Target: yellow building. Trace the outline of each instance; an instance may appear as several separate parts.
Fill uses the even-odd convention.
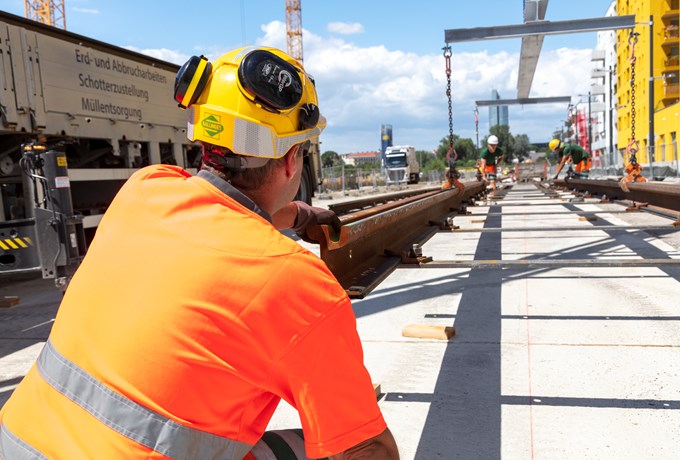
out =
[[[618,15],[636,15],[636,25],[634,31],[637,35],[637,41],[631,38],[629,29],[617,31],[617,69],[618,125],[618,147],[627,162],[626,149],[632,138],[633,116],[633,88],[635,113],[634,124],[634,135],[640,147],[636,160],[641,164],[649,164],[650,131],[654,134],[653,153],[654,166],[666,164],[676,169],[679,155],[677,134],[680,130],[679,103],[679,8],[680,0],[617,0],[616,10]],[[631,64],[631,51],[635,57],[635,71],[634,88],[630,87],[633,69]],[[653,93],[653,101],[649,100]]]

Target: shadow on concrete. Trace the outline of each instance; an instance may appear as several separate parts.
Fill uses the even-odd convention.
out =
[[[57,310],[62,298],[62,292],[55,288],[53,280],[43,280],[38,274],[37,276],[18,278],[9,283],[5,277],[0,288],[0,296],[17,296],[21,299],[19,304],[9,308],[0,308],[0,358],[9,355],[39,342],[45,342],[51,330]]]
[[[500,458],[501,426],[500,381],[501,374],[500,361],[502,269],[471,269],[462,292],[456,315],[455,324],[458,334],[455,341],[447,344],[422,435],[414,459],[429,460],[435,458],[463,459],[482,458],[492,460]],[[474,259],[501,259],[501,233],[481,233]],[[501,227],[501,216],[491,216],[486,219],[485,227]],[[491,206],[489,212],[500,211],[499,207]]]
[[[663,410],[680,410],[680,400],[631,399],[609,398],[580,398],[545,396],[536,395],[528,396],[511,396],[501,396],[500,401],[501,405],[514,405],[527,406],[531,405],[540,406],[573,407],[604,408],[638,409]],[[405,402],[432,403],[438,400],[432,393],[388,393],[384,395],[384,400],[391,402]]]

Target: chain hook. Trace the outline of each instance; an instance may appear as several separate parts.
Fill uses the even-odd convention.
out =
[[[449,133],[449,147],[446,156],[447,163],[449,168],[446,174],[448,184],[453,185],[462,190],[464,186],[458,181],[459,173],[456,168],[455,163],[458,156],[454,144],[453,125],[452,104],[451,81],[451,59],[452,53],[451,46],[447,44],[443,49],[446,66],[446,73],[447,83],[446,94],[448,101]]]
[[[646,178],[642,177],[642,170],[641,166],[637,161],[636,155],[639,150],[639,144],[635,137],[636,107],[635,95],[636,83],[636,66],[635,45],[638,40],[639,33],[631,31],[629,38],[629,42],[631,49],[630,64],[631,68],[630,91],[630,102],[631,108],[630,112],[631,120],[631,132],[630,141],[626,149],[628,156],[628,162],[623,171],[628,174],[620,180],[620,186],[625,192],[629,192],[629,188],[627,184],[630,182],[646,182]]]

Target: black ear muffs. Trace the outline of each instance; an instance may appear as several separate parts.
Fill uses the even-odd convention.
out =
[[[174,91],[174,98],[178,103],[179,107],[186,108],[195,102],[200,96],[212,71],[212,65],[205,56],[192,56],[180,69],[176,76]]]
[[[303,94],[303,83],[297,68],[285,60],[266,50],[257,49],[247,54],[239,65],[238,76],[241,85],[254,100],[267,110],[274,112],[279,112],[294,108],[300,101]]]
[[[319,120],[320,114],[318,107],[314,104],[310,103],[302,104],[300,108],[299,121],[299,130],[312,129],[317,125]]]

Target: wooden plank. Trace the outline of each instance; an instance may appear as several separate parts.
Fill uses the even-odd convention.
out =
[[[409,324],[402,329],[402,336],[406,337],[423,338],[442,340],[448,340],[455,335],[455,328],[452,326],[426,325],[420,324]]]
[[[0,299],[0,308],[8,308],[16,305],[20,303],[20,298],[17,296],[5,296],[1,298]]]

